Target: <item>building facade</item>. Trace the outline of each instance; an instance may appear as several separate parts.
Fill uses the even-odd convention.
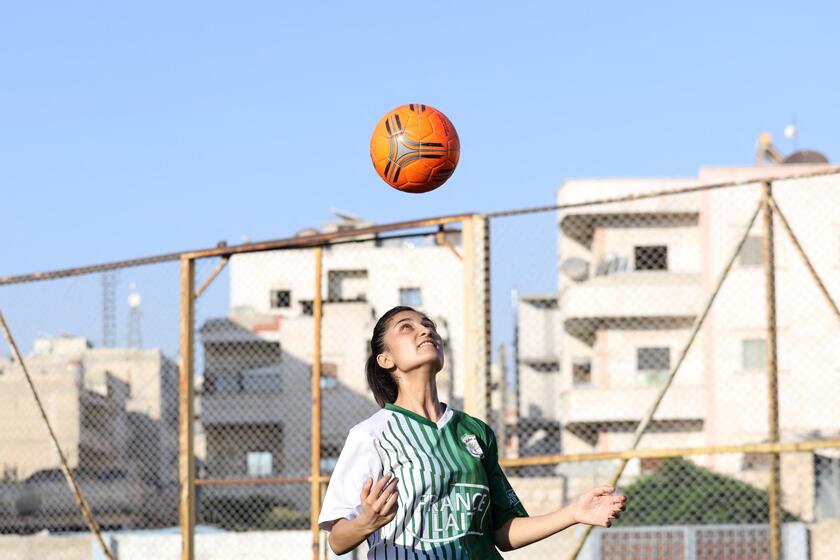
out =
[[[60,337],[36,340],[33,352],[24,359],[70,469],[75,472],[100,523],[116,527],[143,527],[172,523],[177,511],[177,365],[158,350],[95,348],[83,337]],[[0,513],[0,522],[8,531],[26,531],[36,529],[68,530],[84,526],[62,473],[58,456],[22,371],[17,364],[7,361],[0,365],[0,392],[4,397],[4,406],[0,408],[0,422],[7,428],[0,437],[0,461],[3,471],[2,492],[5,506]]]
[[[521,295],[518,306],[518,356],[520,415],[525,429],[541,418],[555,422],[559,430],[542,443],[542,448],[559,448],[568,453],[627,449],[635,430],[679,356],[697,318],[760,200],[761,190],[757,187],[714,190],[558,211],[558,293]],[[768,438],[763,237],[760,217],[750,232],[711,310],[640,445],[644,447],[682,447],[761,442]],[[840,424],[840,378],[837,374],[838,347],[828,342],[839,326],[779,225],[775,229],[779,367],[780,425],[783,441],[837,437]],[[840,293],[840,282],[832,271],[840,265],[840,237],[830,201],[838,200],[839,178],[832,176],[774,182],[774,195],[832,293]],[[825,167],[802,165],[739,168],[703,168],[697,178],[568,180],[557,192],[557,204],[567,203],[773,175],[780,178]],[[838,470],[831,452],[786,456],[783,470],[787,504],[808,520],[837,509],[835,488],[815,479]],[[705,457],[696,461],[721,473],[766,486],[767,456],[730,454]],[[656,460],[630,463],[627,477],[658,468]]]

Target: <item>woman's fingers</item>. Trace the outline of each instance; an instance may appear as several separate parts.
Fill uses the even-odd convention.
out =
[[[364,484],[361,491],[361,500],[364,502],[370,493],[373,482],[373,478],[369,478]]]
[[[385,473],[376,483],[373,487],[371,493],[374,498],[378,497],[381,493],[383,489],[390,481],[393,477],[392,473]]]
[[[385,505],[389,499],[398,495],[397,492],[397,485],[398,479],[394,477],[390,480],[374,503],[374,510],[378,512],[385,512]]]
[[[602,486],[594,488],[592,492],[594,496],[599,496],[611,494],[615,489],[614,487],[610,486]]]
[[[396,515],[397,506],[398,492],[395,491],[389,496],[384,505],[383,511],[383,515]]]

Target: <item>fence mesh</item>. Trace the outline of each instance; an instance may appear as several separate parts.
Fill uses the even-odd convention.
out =
[[[558,191],[558,209],[451,221],[445,225],[353,236],[351,231],[317,248],[261,251],[195,259],[195,365],[196,557],[312,557],[312,473],[322,477],[321,496],[350,428],[378,410],[363,375],[374,323],[382,313],[399,304],[420,308],[434,320],[446,343],[445,366],[437,378],[440,400],[484,418],[494,429],[512,486],[532,515],[555,510],[619,473],[618,488],[630,497],[628,512],[611,528],[592,531],[577,558],[769,558],[772,462],[767,451],[720,448],[771,442],[765,250],[761,183],[645,198],[638,193],[689,187],[690,180],[571,180]],[[0,285],[0,303],[97,520],[119,545],[120,558],[140,558],[149,542],[124,530],[163,530],[159,558],[179,558],[178,463],[179,263],[168,263],[49,281]],[[840,378],[838,374],[840,317],[814,278],[817,274],[829,294],[839,294],[840,234],[832,204],[840,181],[836,175],[773,181],[779,442],[808,446],[782,452],[779,473],[784,558],[832,558],[840,531]],[[0,408],[5,435],[1,437],[0,531],[7,534],[85,531],[19,367],[5,354],[0,363],[0,384],[9,404]],[[505,557],[571,557],[583,530],[577,527]],[[316,270],[320,258],[320,430],[313,433],[312,379],[316,353]],[[635,448],[647,453],[625,461],[591,455]],[[338,232],[370,224],[336,223],[326,229]],[[624,195],[625,200],[581,205],[582,201]],[[331,557],[321,532],[319,557]],[[320,458],[313,469],[313,443]]]
[[[177,525],[178,499],[177,462],[178,301],[177,265],[160,264],[34,283],[0,286],[0,305],[64,453],[100,527],[104,529],[154,529]],[[0,360],[0,390],[4,403],[0,408],[2,481],[0,487],[0,532],[15,534],[74,532],[87,530],[60,467],[59,459],[19,364],[3,350]]]
[[[631,448],[639,427],[671,373],[677,370],[639,443],[638,449],[696,448],[769,442],[767,330],[763,215],[749,225],[762,197],[761,183],[746,186],[567,208],[538,214],[503,216],[493,220],[494,280],[500,280],[499,267],[511,269],[502,282],[494,282],[494,302],[509,298],[514,309],[494,310],[494,342],[509,341],[514,350],[506,385],[507,457],[623,451]],[[579,558],[769,558],[769,454],[748,452],[631,459],[624,468],[618,486],[631,497],[628,511],[612,532],[594,531]],[[779,432],[781,442],[837,439],[840,416],[836,348],[831,342],[840,332],[840,322],[814,281],[777,215],[774,230],[775,241]],[[784,557],[805,558],[810,551],[827,550],[829,528],[837,528],[836,449],[819,449],[813,452],[784,454],[780,467]],[[837,231],[827,203],[838,183],[836,176],[774,182],[773,195],[831,293],[837,293]],[[560,492],[563,502],[613,477],[619,463],[529,465],[512,469],[526,496]],[[570,181],[558,193],[558,205],[640,192],[638,181]],[[690,182],[647,182],[645,190],[682,189]],[[575,540],[569,535],[553,543],[551,551],[571,554]],[[538,553],[536,547],[510,555],[523,558]],[[702,310],[712,302],[702,323]]]

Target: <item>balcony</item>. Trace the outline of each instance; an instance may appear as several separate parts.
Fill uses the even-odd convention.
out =
[[[562,422],[567,430],[587,439],[596,437],[598,428],[626,431],[633,431],[657,396],[658,387],[634,386],[610,388],[587,387],[568,390],[561,393]],[[680,431],[699,428],[706,416],[706,388],[699,386],[671,386],[654,417],[654,430],[657,423],[665,429]]]
[[[202,421],[204,425],[219,424],[250,424],[281,423],[288,413],[284,406],[284,399],[278,394],[214,394],[202,396]]]
[[[584,247],[591,248],[596,228],[636,225],[647,227],[657,226],[666,227],[696,226],[699,221],[698,202],[690,198],[682,197],[662,197],[638,201],[609,212],[604,212],[597,206],[586,208],[577,208],[572,212],[559,212],[559,226],[563,236],[573,239]]]
[[[701,304],[701,276],[696,274],[649,271],[639,271],[603,276],[597,276],[588,281],[569,284],[562,296],[561,307],[564,317],[564,329],[570,334],[592,344],[596,330],[604,328],[687,328],[692,322]]]

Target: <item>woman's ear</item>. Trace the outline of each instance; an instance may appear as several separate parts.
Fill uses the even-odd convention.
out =
[[[389,353],[385,352],[377,355],[376,360],[377,364],[382,368],[386,370],[392,369],[395,365],[393,360]]]

